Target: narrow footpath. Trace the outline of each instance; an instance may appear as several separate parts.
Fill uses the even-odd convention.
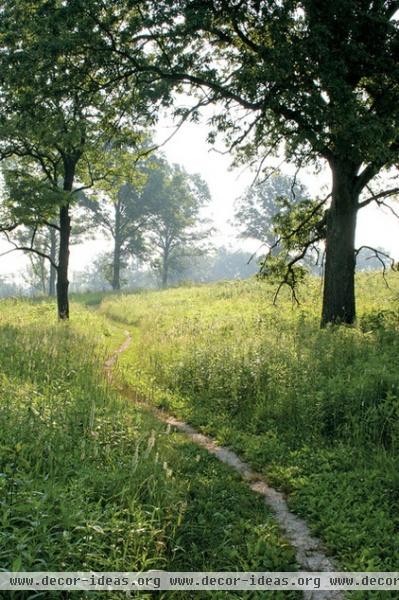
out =
[[[196,444],[205,449],[219,460],[232,468],[240,474],[242,478],[254,492],[263,496],[267,506],[271,508],[283,534],[295,550],[296,559],[302,570],[306,571],[325,572],[338,570],[331,559],[326,555],[320,540],[311,534],[305,521],[290,511],[283,494],[270,486],[262,475],[255,471],[234,452],[228,448],[218,445],[214,439],[195,430],[192,426],[157,408],[139,398],[133,389],[124,387],[122,392],[125,396],[145,410],[150,411],[157,419],[179,431]],[[108,380],[113,381],[113,369],[117,362],[119,355],[129,348],[132,341],[129,332],[125,331],[126,339],[121,345],[104,363],[104,369]],[[339,591],[304,591],[304,600],[344,600],[344,594]]]

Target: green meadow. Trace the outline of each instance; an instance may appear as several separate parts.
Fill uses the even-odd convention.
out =
[[[294,552],[274,522],[272,513],[236,474],[134,403],[120,391],[128,384],[146,402],[175,414],[233,449],[287,496],[290,509],[305,518],[340,568],[347,570],[396,570],[399,558],[399,457],[398,351],[399,347],[399,276],[391,274],[388,289],[377,274],[358,277],[358,320],[356,326],[319,328],[320,282],[309,278],[301,293],[306,300],[297,307],[286,294],[273,306],[273,286],[254,280],[117,295],[84,295],[73,298],[71,323],[57,323],[50,301],[5,300],[0,303],[0,561],[3,570],[60,570],[134,571],[154,569],[283,571],[297,569]],[[104,360],[121,345],[128,332],[133,337],[130,347],[119,356],[112,383],[104,376]],[[201,592],[195,597],[266,597],[264,593]],[[15,598],[64,597],[61,592],[18,593]],[[390,598],[389,592],[362,592],[352,598]],[[271,592],[273,598],[296,598],[295,593]],[[174,592],[167,597],[190,598],[190,592]],[[91,597],[83,592],[68,592],[70,598]],[[110,597],[110,593],[96,592],[95,598]],[[113,591],[111,598],[127,597]]]
[[[315,533],[321,537],[342,568],[350,570],[396,570],[399,558],[398,512],[399,490],[399,385],[398,366],[399,344],[399,276],[392,272],[387,289],[380,274],[361,274],[357,279],[358,317],[357,326],[319,328],[320,302],[320,280],[309,279],[301,294],[305,300],[298,307],[284,294],[273,306],[274,287],[254,280],[105,298],[100,308],[100,313],[133,333],[133,345],[120,358],[120,375],[147,400],[176,414],[235,450],[266,476],[270,483],[287,493],[290,507],[306,519]]]
[[[52,303],[7,300],[0,303],[0,377],[1,393],[0,416],[0,563],[3,570],[30,571],[137,571],[155,569],[198,571],[237,570],[296,570],[294,553],[281,535],[263,501],[252,493],[235,473],[122,397],[107,383],[103,373],[104,358],[125,336],[113,324],[81,304],[73,304],[74,317],[71,323],[56,323]],[[127,598],[124,593],[45,592],[8,592],[9,598]],[[189,592],[172,592],[167,597],[192,598]],[[226,592],[215,592],[211,598],[226,598]],[[248,596],[244,592],[241,597],[262,598],[261,593]],[[210,598],[210,593],[202,592],[197,597]],[[286,594],[276,592],[275,598],[286,598]],[[291,592],[288,598],[300,597]],[[140,597],[153,597],[143,592]]]

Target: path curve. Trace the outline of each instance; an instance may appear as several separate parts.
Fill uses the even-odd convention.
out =
[[[226,447],[218,445],[216,441],[210,437],[197,431],[187,423],[182,421],[142,400],[133,389],[124,387],[122,391],[124,395],[142,408],[154,414],[157,419],[183,433],[192,441],[238,472],[243,480],[247,482],[251,490],[263,496],[266,503],[272,510],[277,521],[285,537],[295,550],[297,562],[304,571],[325,572],[332,572],[337,570],[331,558],[326,555],[321,541],[310,533],[307,523],[289,510],[283,494],[270,486],[266,481],[264,477],[255,471],[233,451]],[[128,348],[132,341],[131,335],[125,330],[126,339],[121,345],[104,363],[104,368],[108,380],[112,381],[112,370],[118,360],[118,356]],[[344,595],[339,591],[304,591],[304,599],[309,600],[344,600]]]

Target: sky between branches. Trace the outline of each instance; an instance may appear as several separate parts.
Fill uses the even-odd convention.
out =
[[[251,240],[246,241],[236,238],[237,231],[229,223],[233,216],[235,201],[254,180],[254,172],[244,168],[230,169],[231,157],[227,154],[223,154],[210,147],[206,140],[208,129],[204,119],[199,124],[185,123],[161,149],[169,162],[181,164],[189,173],[199,173],[209,185],[212,201],[208,208],[204,211],[204,215],[214,221],[219,233],[213,240],[214,244],[256,251],[259,247],[259,242]],[[370,206],[358,212],[357,245],[381,246],[390,252],[395,260],[399,260],[399,221],[385,209]],[[110,242],[101,238],[72,246],[70,262],[73,280],[73,272],[81,271],[100,253],[110,248]],[[300,171],[299,177],[313,195],[326,196],[330,187],[330,174],[327,168],[315,175],[310,169]],[[26,267],[27,259],[19,251],[0,257],[0,275],[18,274]],[[175,127],[170,115],[165,115],[160,119],[155,136],[156,143],[161,144],[171,135]],[[269,165],[280,165],[283,173],[293,176],[296,168],[284,163],[279,159],[269,160]],[[8,244],[0,240],[0,252],[10,249]],[[220,144],[215,148],[221,148]]]

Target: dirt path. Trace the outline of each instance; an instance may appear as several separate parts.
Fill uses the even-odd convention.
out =
[[[305,521],[294,514],[289,510],[283,494],[268,485],[264,477],[255,471],[234,452],[228,448],[219,445],[210,437],[198,432],[188,424],[161,410],[144,401],[130,388],[124,388],[123,394],[144,409],[151,412],[159,420],[167,424],[186,435],[191,441],[205,449],[219,460],[237,471],[253,491],[263,496],[267,505],[271,508],[278,523],[285,537],[295,550],[297,562],[304,571],[333,571],[337,570],[331,559],[325,555],[321,541],[311,534]],[[132,339],[130,335],[126,330],[126,339],[123,343],[105,362],[104,367],[108,380],[112,381],[112,369],[115,365],[119,356],[130,346]],[[344,595],[338,591],[304,591],[304,599],[309,600],[344,600]]]

